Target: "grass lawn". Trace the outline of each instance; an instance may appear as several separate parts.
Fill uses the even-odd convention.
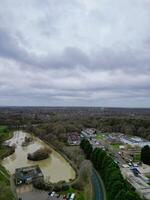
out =
[[[141,159],[141,155],[139,154],[135,154],[133,159],[136,163],[136,161],[140,161]]]
[[[119,150],[119,148],[120,144],[113,144],[111,145],[114,150]]]
[[[4,126],[0,125],[0,140],[1,142],[9,139],[12,137],[12,132],[9,131],[7,126]]]
[[[104,134],[100,133],[98,135],[97,133],[96,139],[99,140],[104,140],[105,138]]]

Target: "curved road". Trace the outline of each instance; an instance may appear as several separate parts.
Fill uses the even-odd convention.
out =
[[[94,196],[93,199],[94,200],[106,200],[106,195],[104,186],[102,181],[100,177],[95,169],[93,169],[92,179],[93,191],[94,194],[92,195]]]

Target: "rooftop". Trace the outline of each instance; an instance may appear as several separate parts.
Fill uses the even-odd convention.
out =
[[[25,167],[21,168],[17,168],[15,171],[15,177],[16,183],[17,185],[29,183],[30,181],[30,183],[34,180],[38,178],[42,178],[44,177],[42,172],[38,165],[36,165],[34,166]]]

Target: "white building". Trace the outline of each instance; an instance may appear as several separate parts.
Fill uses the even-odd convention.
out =
[[[147,145],[150,146],[150,141],[145,140],[139,137],[130,137],[132,138],[128,137],[124,136],[125,137],[121,137],[120,140],[122,143],[131,145],[132,146],[138,146],[142,148],[143,147]]]
[[[81,131],[82,136],[88,138],[89,139],[97,137],[96,136],[96,129],[92,128],[88,128]]]

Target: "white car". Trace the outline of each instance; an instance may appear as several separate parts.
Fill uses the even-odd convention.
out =
[[[55,192],[53,191],[50,196],[53,197],[55,194]]]

